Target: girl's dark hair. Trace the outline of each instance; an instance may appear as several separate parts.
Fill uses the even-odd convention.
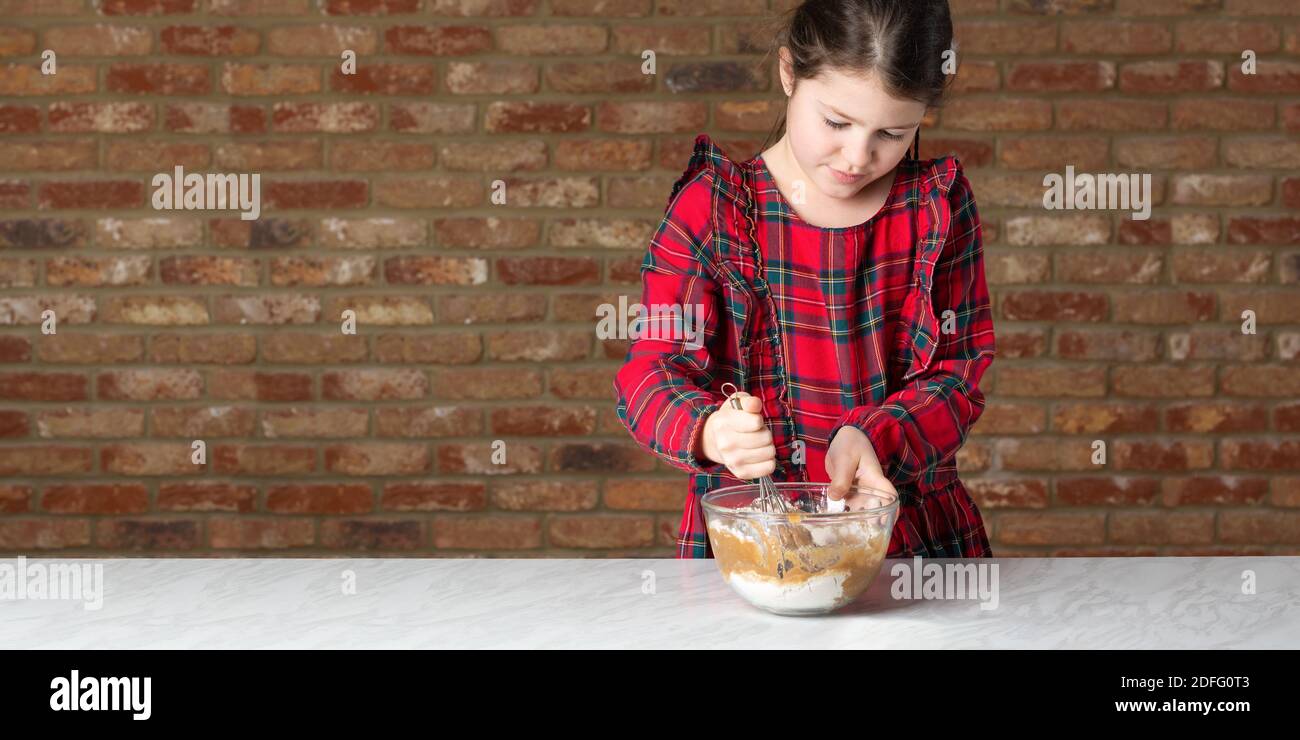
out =
[[[815,78],[828,69],[858,75],[870,73],[878,76],[884,89],[894,97],[916,100],[932,107],[941,107],[951,76],[944,73],[944,51],[955,49],[948,0],[806,0],[778,18],[779,25],[764,62],[779,50],[783,46],[789,49],[795,86],[802,79]],[[766,149],[777,134],[784,129],[786,117],[783,111],[761,148]],[[910,157],[919,158],[919,129]]]

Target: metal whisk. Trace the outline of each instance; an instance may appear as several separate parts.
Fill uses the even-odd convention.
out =
[[[765,475],[757,480],[760,494],[755,503],[759,510],[769,513],[791,513],[800,511],[796,506],[780,493],[769,475]],[[742,409],[740,399],[735,396],[740,390],[733,384],[729,382],[721,386],[722,392],[727,395],[731,406],[737,410]],[[729,393],[728,386],[732,389]]]

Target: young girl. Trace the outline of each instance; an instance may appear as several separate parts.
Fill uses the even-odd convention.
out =
[[[771,474],[774,480],[830,482],[830,498],[842,500],[852,485],[898,492],[900,505],[888,557],[984,557],[992,555],[980,513],[958,476],[955,455],[985,406],[979,383],[996,351],[983,263],[980,222],[969,182],[955,156],[919,161],[919,126],[928,107],[940,104],[947,80],[942,68],[953,34],[946,0],[809,0],[791,12],[776,40],[787,103],[784,136],[751,160],[734,163],[705,135],[698,136],[689,166],[676,183],[642,266],[643,305],[651,309],[615,380],[620,418],[639,444],[692,474],[678,541],[678,557],[712,557],[699,497],[711,490]],[[732,408],[720,387],[729,382],[741,389],[742,409]],[[687,329],[685,317],[702,321],[701,332]],[[655,306],[678,306],[677,312],[655,311]]]

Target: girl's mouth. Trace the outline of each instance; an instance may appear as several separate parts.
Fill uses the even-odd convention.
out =
[[[845,184],[851,184],[860,181],[865,176],[864,174],[852,175],[847,174],[828,166],[828,168],[838,182]]]

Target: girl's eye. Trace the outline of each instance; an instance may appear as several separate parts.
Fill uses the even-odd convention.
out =
[[[828,119],[824,119],[824,123],[833,129],[839,130],[847,127],[849,124],[845,123],[837,122],[832,121]]]
[[[888,133],[890,132],[882,131],[880,133],[882,137],[888,140],[892,140],[894,141],[901,140],[905,137],[903,135],[899,135]]]

